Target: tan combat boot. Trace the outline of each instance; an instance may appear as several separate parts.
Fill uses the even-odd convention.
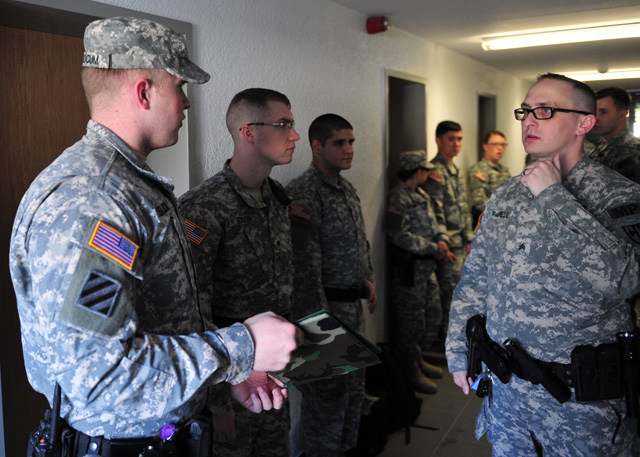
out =
[[[411,386],[415,391],[427,394],[435,394],[437,391],[437,384],[423,374],[419,366],[418,359],[408,362],[406,368],[407,380]]]
[[[439,367],[436,366],[429,363],[421,356],[418,359],[419,367],[423,374],[429,378],[436,379],[441,379],[443,376],[443,370]]]

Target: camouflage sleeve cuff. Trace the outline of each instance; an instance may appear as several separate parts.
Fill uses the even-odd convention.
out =
[[[232,326],[216,330],[216,334],[222,341],[229,354],[230,364],[230,369],[226,381],[234,385],[236,385],[248,379],[253,366],[255,349],[253,340],[247,328],[243,324],[237,323]]]

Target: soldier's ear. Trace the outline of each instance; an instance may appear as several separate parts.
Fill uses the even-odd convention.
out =
[[[589,114],[590,115],[585,115],[578,126],[577,135],[583,136],[587,134],[595,125],[596,119],[595,115]]]
[[[314,138],[311,142],[312,151],[314,156],[318,155],[318,156],[322,154],[323,147],[320,141]]]

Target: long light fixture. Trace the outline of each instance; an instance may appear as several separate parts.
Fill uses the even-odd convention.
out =
[[[601,81],[625,79],[629,79],[640,78],[640,68],[632,68],[628,69],[618,69],[610,70],[604,73],[595,71],[575,72],[566,72],[564,75],[577,80],[585,82],[590,81]]]
[[[559,44],[617,39],[640,37],[640,22],[634,22],[632,23],[626,23],[593,25],[581,28],[547,30],[535,32],[501,36],[486,37],[482,39],[482,48],[487,51]]]

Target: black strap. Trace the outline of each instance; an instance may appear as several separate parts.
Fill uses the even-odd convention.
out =
[[[327,301],[340,302],[352,302],[367,297],[365,289],[363,287],[343,288],[324,287],[324,290]]]

